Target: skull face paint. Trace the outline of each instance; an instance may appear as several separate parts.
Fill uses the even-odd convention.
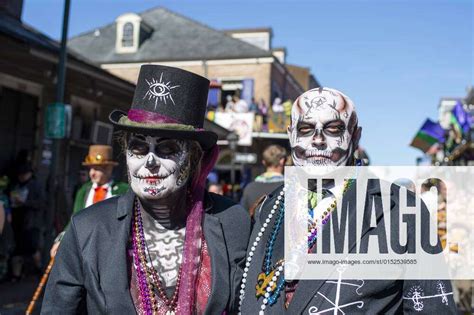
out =
[[[307,91],[297,98],[293,105],[291,115],[291,124],[288,129],[293,161],[296,166],[308,166],[312,165],[331,166],[338,166],[347,164],[358,142],[358,138],[360,134],[357,125],[357,117],[353,102],[346,96],[342,93],[336,90],[327,88],[319,88]]]
[[[136,134],[132,134],[128,142],[127,151],[127,163],[131,188],[140,199],[153,200],[164,198],[183,188],[187,183],[190,176],[190,143],[184,140],[170,139],[148,136]]]

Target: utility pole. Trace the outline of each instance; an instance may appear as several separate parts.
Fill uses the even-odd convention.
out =
[[[66,70],[67,48],[68,24],[69,19],[70,7],[70,0],[65,0],[65,3],[63,16],[62,33],[60,51],[59,61],[58,68],[58,77],[56,95],[56,101],[59,103],[64,103],[64,96],[65,80]]]
[[[53,211],[56,212],[57,208],[58,168],[58,162],[59,160],[61,139],[63,139],[65,135],[65,115],[64,104],[65,82],[66,72],[67,50],[67,45],[68,27],[70,8],[70,0],[65,0],[63,17],[62,32],[57,73],[57,79],[55,103],[48,105],[47,114],[47,127],[46,136],[52,139],[52,156],[50,168],[50,198],[49,198],[52,203]]]
[[[236,173],[235,166],[235,155],[237,148],[239,137],[234,131],[231,131],[227,136],[227,137],[229,148],[232,152],[230,164],[231,168],[231,176],[232,196],[233,201],[237,201],[235,190]]]

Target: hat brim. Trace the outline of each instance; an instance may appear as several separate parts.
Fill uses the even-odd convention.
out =
[[[82,165],[85,166],[98,166],[105,165],[103,166],[108,165],[116,166],[120,163],[113,161],[105,161],[107,162],[98,163],[94,163],[82,162]]]
[[[119,122],[122,117],[127,116],[125,112],[118,110],[113,110],[109,116],[109,120],[114,126],[116,130],[121,130],[129,132],[139,133],[154,136],[158,136],[168,138],[182,139],[189,140],[193,140],[199,142],[203,150],[207,150],[212,148],[217,142],[218,137],[216,133],[209,131],[200,131],[188,130],[172,129],[160,128],[153,125],[151,123],[149,127],[142,126],[128,125]]]

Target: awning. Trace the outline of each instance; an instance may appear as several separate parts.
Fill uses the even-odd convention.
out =
[[[218,136],[218,139],[221,140],[225,140],[230,132],[229,130],[207,119],[205,119],[204,124],[204,129],[207,131],[211,131],[215,132]]]

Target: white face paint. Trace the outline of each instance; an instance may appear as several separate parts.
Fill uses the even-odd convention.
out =
[[[131,187],[134,192],[140,199],[151,200],[157,200],[168,196],[181,189],[187,183],[190,173],[190,143],[184,140],[170,139],[133,134],[128,141],[127,156],[127,163]]]
[[[353,138],[357,123],[357,118],[354,106],[351,100],[346,96],[340,92],[332,89],[324,88],[318,88],[306,92],[299,97],[293,104],[291,116],[291,124],[288,131],[294,164],[298,166],[320,165],[325,166],[333,166],[346,165],[353,151]]]

